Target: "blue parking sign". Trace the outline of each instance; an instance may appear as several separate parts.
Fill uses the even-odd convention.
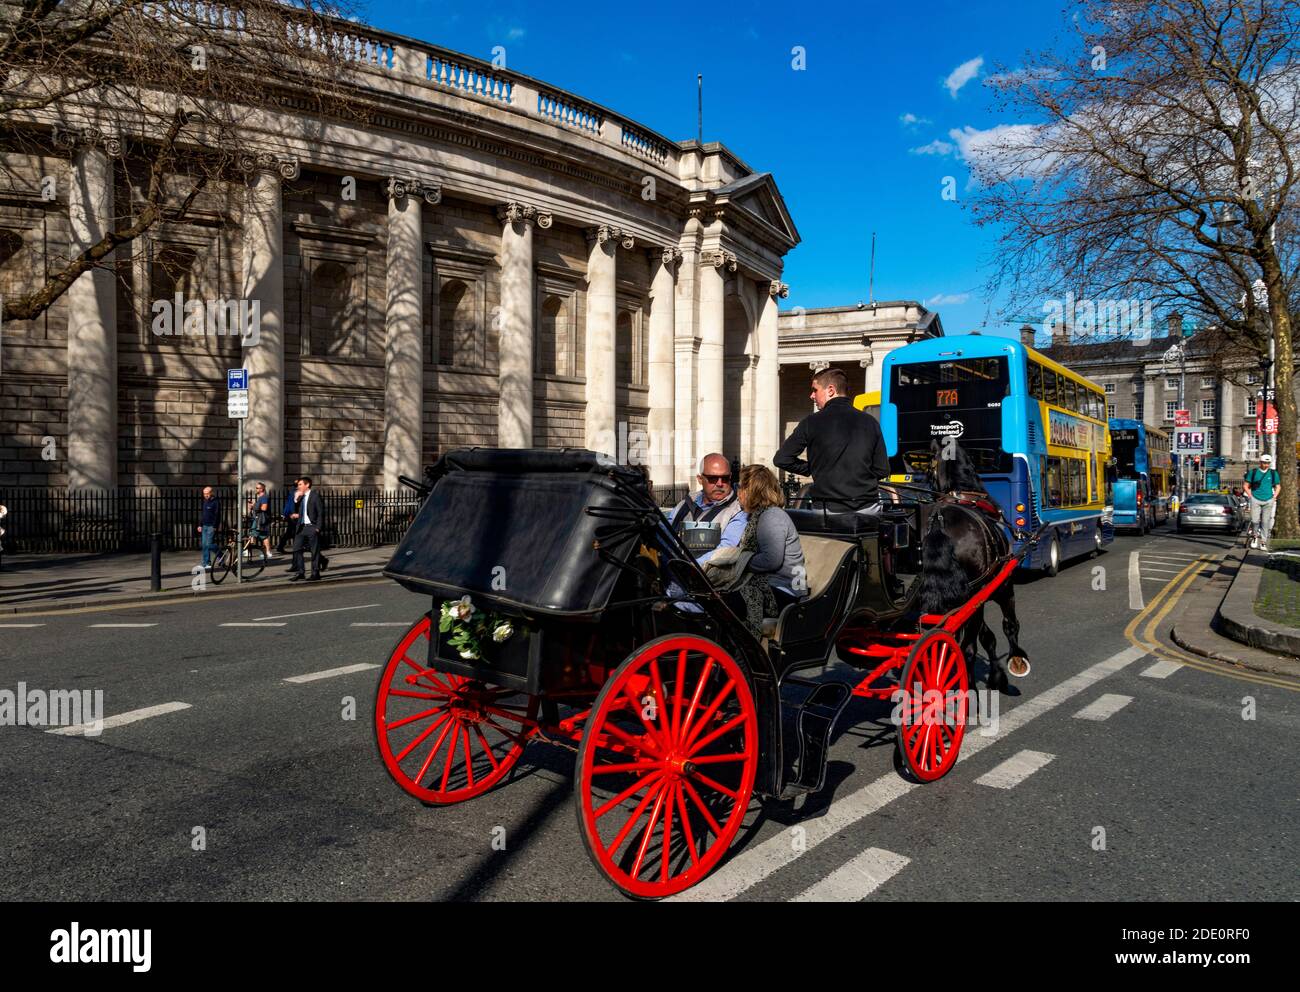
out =
[[[246,369],[229,369],[227,372],[227,382],[229,390],[246,390],[248,387],[248,373]]]

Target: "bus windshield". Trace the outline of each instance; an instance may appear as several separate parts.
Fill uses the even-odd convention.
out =
[[[1112,454],[1115,460],[1116,477],[1120,479],[1135,479],[1140,477],[1137,461],[1139,442],[1138,430],[1112,427],[1111,432]]]
[[[891,373],[890,400],[898,410],[898,445],[893,467],[894,472],[924,472],[929,470],[931,439],[955,437],[981,473],[1010,472],[1012,456],[1002,448],[1002,400],[1009,395],[1009,376],[1007,358],[999,356],[969,358],[895,365]]]

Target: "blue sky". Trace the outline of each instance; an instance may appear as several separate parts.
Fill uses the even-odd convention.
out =
[[[1013,334],[1015,325],[1001,325],[983,290],[987,263],[995,248],[992,232],[975,229],[962,205],[969,175],[960,157],[961,135],[1009,122],[996,115],[983,81],[999,67],[1018,68],[1026,51],[1042,49],[1066,33],[1062,5],[1055,1],[917,0],[912,2],[703,4],[559,2],[540,4],[501,0],[482,3],[377,0],[357,12],[376,26],[490,60],[494,46],[505,46],[508,66],[610,107],[676,140],[696,136],[696,72],[705,73],[704,140],[721,140],[754,169],[773,172],[804,241],[786,258],[787,308],[852,304],[867,298],[871,231],[877,232],[875,298],[921,300],[939,311],[948,334],[980,329]],[[958,203],[941,196],[946,175],[955,178]],[[794,70],[794,47],[803,46],[806,69]]]

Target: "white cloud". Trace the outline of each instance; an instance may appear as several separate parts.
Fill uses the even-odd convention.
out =
[[[977,76],[984,62],[984,57],[980,56],[963,63],[954,69],[945,80],[943,85],[949,90],[951,96],[955,99],[959,90]]]
[[[1057,163],[1056,157],[1044,148],[1044,126],[1027,124],[1001,124],[987,129],[981,130],[968,125],[963,128],[950,130],[948,136],[957,145],[957,157],[970,166],[972,183],[991,183],[1028,178],[1041,178],[1051,174]]]
[[[938,306],[947,305],[959,305],[967,303],[972,295],[968,293],[947,294],[941,293],[929,299],[922,302],[927,309],[932,309]]]
[[[910,149],[910,154],[925,155],[934,155],[942,157],[946,157],[954,151],[956,146],[940,139],[936,139],[927,144]]]
[[[929,119],[918,116],[909,112],[907,112],[899,116],[899,121],[904,127],[913,128],[922,125],[927,125],[933,123]]]

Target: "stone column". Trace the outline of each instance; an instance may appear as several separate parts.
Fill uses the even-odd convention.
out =
[[[788,285],[774,280],[768,284],[758,324],[757,411],[755,460],[771,468],[773,458],[781,443],[779,362],[778,351],[778,299],[788,297]]]
[[[501,269],[501,311],[498,349],[499,361],[499,391],[498,444],[502,447],[526,448],[533,446],[534,369],[534,315],[533,224],[545,229],[551,227],[552,217],[529,205],[513,201],[498,207],[498,216],[503,225],[500,259]]]
[[[247,154],[240,157],[240,166],[249,176],[242,231],[243,297],[260,313],[256,332],[243,337],[244,363],[249,372],[249,415],[245,422],[245,449],[244,476],[249,482],[264,481],[270,490],[284,482],[285,368],[284,331],[283,226],[282,181],[296,179],[300,173],[297,159],[281,159],[268,154]]]
[[[650,452],[650,478],[658,486],[674,485],[675,371],[675,329],[676,325],[675,270],[682,254],[678,247],[666,247],[651,256],[652,275],[649,312],[648,425]]]
[[[68,319],[67,339],[68,483],[71,489],[115,489],[117,484],[117,343],[114,256],[111,252],[73,282],[66,291]],[[60,132],[56,136],[57,142],[73,151],[69,181],[69,216],[72,252],[79,253],[99,242],[114,223],[113,159],[121,155],[120,142],[93,132]]]
[[[588,230],[589,256],[586,308],[585,366],[586,390],[585,445],[592,450],[617,455],[616,392],[616,249],[621,241],[625,248],[633,247],[633,239],[615,227],[603,225]]]
[[[441,197],[441,186],[392,176],[387,182],[388,220],[385,333],[385,418],[384,487],[398,490],[400,475],[418,479],[422,477],[423,352],[422,203],[437,204]]]
[[[678,269],[676,299],[675,356],[675,395],[678,399],[675,412],[674,484],[694,484],[697,468],[696,438],[697,420],[697,367],[699,342],[698,295],[700,258],[699,241],[703,227],[699,211],[693,209],[683,229],[681,241],[682,260]]]
[[[723,443],[723,400],[725,384],[724,350],[725,296],[725,270],[735,272],[737,267],[736,256],[717,248],[704,254],[700,268],[700,343],[698,363],[698,429],[697,440],[698,456],[713,452],[721,452]]]

